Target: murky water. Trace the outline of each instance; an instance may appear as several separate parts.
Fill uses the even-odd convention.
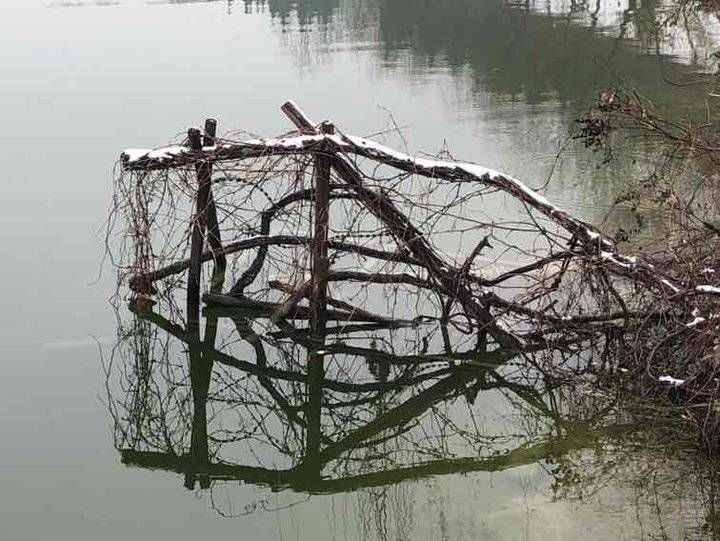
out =
[[[712,476],[676,451],[666,430],[640,431],[631,417],[615,411],[613,398],[575,383],[549,394],[548,382],[507,366],[471,380],[441,379],[438,387],[420,386],[386,392],[368,369],[365,383],[378,385],[371,397],[348,388],[333,389],[332,400],[354,406],[335,406],[323,478],[309,470],[287,473],[303,459],[302,430],[292,422],[300,397],[287,373],[252,379],[219,366],[214,381],[242,380],[209,396],[211,463],[188,481],[188,459],[170,456],[197,451],[203,430],[189,415],[189,382],[172,371],[154,374],[148,395],[134,397],[137,385],[106,392],[104,365],[136,367],[144,358],[185,363],[185,345],[151,322],[134,322],[122,312],[124,339],[113,357],[119,323],[107,301],[116,288],[113,272],[103,261],[104,230],[114,161],[125,146],[158,146],[210,115],[220,119],[220,131],[238,129],[270,136],[290,129],[277,107],[291,97],[317,118],[330,118],[346,131],[369,135],[399,124],[411,151],[436,152],[447,142],[454,154],[512,174],[537,187],[549,179],[547,196],[587,219],[601,223],[629,175],[641,171],[649,144],[629,141],[623,158],[599,167],[602,158],[571,142],[575,117],[590,106],[601,88],[626,83],[678,114],[697,114],[708,94],[705,87],[671,85],[712,73],[716,26],[685,19],[658,40],[646,22],[667,13],[662,4],[532,3],[511,7],[495,1],[341,0],[243,2],[4,2],[0,19],[0,109],[5,127],[0,154],[5,203],[0,218],[3,377],[0,384],[0,532],[2,539],[188,539],[206,536],[263,539],[613,539],[705,537],[715,521]],[[113,417],[107,401],[141,407],[142,414]],[[227,353],[255,362],[253,350],[238,345]],[[273,405],[271,386],[288,398],[289,408]],[[352,438],[372,418],[382,418],[381,427]],[[625,218],[616,212],[607,225],[611,229]],[[268,359],[283,356],[268,345]]]

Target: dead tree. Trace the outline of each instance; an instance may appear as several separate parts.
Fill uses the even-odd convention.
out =
[[[115,208],[121,248],[117,262],[137,300],[147,302],[154,296],[172,297],[180,290],[177,277],[188,270],[185,302],[188,331],[199,326],[201,296],[211,332],[214,319],[240,309],[279,324],[307,320],[315,351],[324,349],[324,327],[331,321],[348,324],[418,325],[428,321],[440,321],[446,350],[455,340],[475,340],[478,348],[490,346],[519,352],[549,341],[572,342],[604,329],[637,333],[658,322],[673,321],[677,329],[703,316],[702,298],[718,296],[720,287],[676,273],[648,257],[623,255],[606,235],[555,205],[514,177],[475,164],[440,158],[413,157],[372,140],[344,133],[329,121],[317,125],[291,101],[281,107],[297,130],[270,140],[217,136],[215,120],[207,120],[204,133],[192,128],[180,144],[153,150],[128,150],[122,153],[116,187]],[[491,216],[500,197],[515,205],[514,217]],[[202,280],[203,263],[214,262],[210,280]],[[381,313],[380,300],[387,304],[387,313]],[[229,269],[231,285],[223,286]],[[318,362],[318,377],[322,377],[322,362]]]

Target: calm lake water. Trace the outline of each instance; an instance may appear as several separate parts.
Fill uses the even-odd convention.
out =
[[[115,291],[115,273],[103,260],[104,226],[111,195],[113,166],[122,148],[159,146],[210,115],[220,119],[220,130],[241,129],[270,136],[290,129],[277,107],[291,97],[316,119],[330,118],[345,130],[362,135],[378,132],[398,122],[411,151],[437,152],[446,141],[455,155],[505,171],[537,187],[549,179],[547,196],[591,222],[602,223],[630,176],[642,170],[649,143],[630,140],[622,158],[600,167],[603,158],[569,141],[576,128],[573,120],[591,106],[600,89],[626,84],[678,114],[697,114],[707,89],[667,84],[712,72],[716,27],[686,20],[657,39],[647,21],[666,13],[658,2],[541,2],[510,6],[495,0],[322,0],[221,2],[67,1],[10,0],[3,3],[0,19],[0,112],[5,124],[0,161],[4,190],[0,233],[3,261],[0,271],[2,377],[0,381],[0,539],[229,539],[619,539],[705,537],[704,525],[717,519],[703,497],[693,463],[674,456],[670,436],[654,446],[638,446],[619,424],[611,443],[604,444],[596,420],[612,411],[612,401],[600,396],[593,404],[555,404],[573,429],[560,438],[554,416],[527,413],[522,394],[510,398],[501,390],[484,391],[459,413],[451,391],[420,409],[431,412],[401,444],[391,440],[383,468],[399,469],[414,464],[417,452],[424,460],[477,459],[481,461],[439,463],[426,471],[378,474],[369,480],[375,457],[349,459],[333,473],[351,472],[354,480],[325,487],[304,478],[289,481],[243,470],[219,472],[211,490],[183,488],[183,475],[161,460],[124,466],[116,448],[103,368],[117,340],[117,319],[108,301]],[[248,465],[285,469],[292,457],[274,458],[268,436],[258,432],[254,439],[263,450],[238,452]],[[460,431],[444,442],[450,418],[466,416],[475,412],[473,437]],[[226,411],[220,436],[250,422],[237,403],[238,414]],[[610,232],[627,219],[616,211],[605,224]],[[181,344],[172,343],[169,357],[178,362],[184,355]],[[514,452],[497,463],[487,457]],[[141,325],[130,332],[151,332]]]

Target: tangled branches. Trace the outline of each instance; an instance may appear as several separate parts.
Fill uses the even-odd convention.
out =
[[[337,133],[318,133],[300,110],[287,105],[301,132],[267,140],[212,139],[213,144],[194,148],[185,144],[152,151],[126,151],[117,185],[117,207],[127,226],[122,238],[131,240],[134,258],[121,267],[136,294],[145,297],[156,292],[153,283],[172,283],[164,292],[176,291],[177,282],[166,281],[192,267],[190,231],[205,220],[206,208],[218,216],[214,234],[207,228],[206,237],[239,239],[197,253],[197,264],[229,256],[232,281],[226,295],[213,286],[203,299],[210,306],[254,308],[309,319],[309,313],[302,306],[315,273],[312,253],[320,243],[329,251],[324,279],[333,318],[402,321],[437,320],[466,336],[488,336],[500,346],[517,348],[561,331],[565,335],[578,326],[616,320],[633,312],[617,290],[616,278],[621,275],[658,292],[679,291],[680,287],[642,261],[617,254],[610,240],[511,177],[474,164],[433,159],[415,159],[369,140]],[[203,166],[207,168],[212,198],[194,212],[177,194],[191,200]],[[327,238],[317,240],[318,185],[326,185],[328,213]],[[325,179],[317,180],[317,161],[324,157],[331,163]],[[509,200],[512,206],[505,221],[491,212]],[[385,300],[387,315],[370,315],[358,305],[378,311]]]
[[[542,409],[540,395],[487,370],[545,352],[542,371],[589,364],[644,373],[663,390],[715,397],[714,368],[696,353],[714,351],[717,287],[713,242],[689,243],[672,260],[644,254],[624,256],[610,239],[512,177],[474,164],[437,158],[415,158],[368,139],[345,134],[329,123],[316,125],[290,101],[282,107],[297,130],[274,139],[244,139],[235,134],[217,137],[212,119],[177,145],[154,150],[131,150],[123,152],[116,184],[112,241],[122,283],[128,283],[140,336],[151,336],[148,321],[170,334],[186,348],[189,370],[178,373],[167,355],[135,355],[124,379],[130,402],[116,403],[117,437],[125,461],[185,472],[187,486],[210,486],[212,479],[237,478],[311,492],[328,492],[381,482],[374,473],[352,470],[351,480],[326,484],[323,472],[354,463],[353,451],[399,441],[413,419],[441,402],[463,396],[471,403],[480,391],[502,383]],[[273,471],[226,465],[223,448],[238,442],[259,442],[281,452],[287,468]],[[163,383],[157,387],[145,376],[157,362],[165,367]],[[431,472],[478,466],[462,462],[427,465]],[[678,379],[677,357],[684,367],[698,361],[691,378]],[[440,452],[429,446],[413,462],[429,459]],[[531,456],[520,450],[502,460],[522,461]],[[397,475],[423,475],[420,470],[399,468]],[[206,327],[200,329],[200,290]],[[214,419],[220,419],[220,431],[207,432]],[[388,463],[403,462],[386,449]],[[480,446],[481,437],[460,431]],[[241,353],[227,352],[242,343]],[[179,279],[187,271],[186,289]],[[237,417],[238,407],[251,409]]]

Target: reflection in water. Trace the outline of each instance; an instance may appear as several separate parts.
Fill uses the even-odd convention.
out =
[[[718,44],[718,26],[713,17],[696,17],[689,7],[680,14],[678,6],[655,1],[639,5],[631,1],[621,4],[600,1],[589,3],[533,3],[513,4],[499,0],[453,0],[431,1],[405,0],[349,0],[275,1],[261,2],[246,0],[245,9],[266,8],[286,33],[304,30],[318,32],[321,43],[305,39],[287,43],[293,48],[312,47],[314,53],[319,53],[334,41],[340,40],[358,44],[375,41],[389,69],[410,62],[412,71],[427,72],[448,67],[463,79],[470,75],[477,88],[510,97],[521,97],[529,103],[540,103],[555,99],[565,102],[580,100],[585,104],[604,86],[629,83],[657,99],[666,99],[670,106],[681,99],[686,105],[703,93],[703,89],[683,96],[671,85],[658,85],[661,78],[686,82],[697,68],[684,65],[680,59],[714,68],[711,53]],[[296,51],[299,59],[313,59],[310,51]]]
[[[565,17],[580,25],[600,30],[610,35],[631,40],[644,51],[668,55],[696,64],[705,64],[709,60],[708,55],[718,43],[720,35],[716,17],[717,8],[710,2],[678,2],[653,0],[645,2],[630,0],[614,3],[595,0],[590,2],[560,1],[555,0],[550,2],[533,2],[532,7],[535,12]]]
[[[464,82],[467,78],[478,89],[536,104],[554,100],[564,102],[581,101],[581,110],[605,85],[630,84],[642,93],[678,106],[678,100],[687,105],[705,94],[705,89],[686,88],[680,93],[671,85],[658,85],[659,80],[687,82],[688,77],[697,76],[697,69],[715,69],[716,61],[711,55],[720,42],[720,30],[714,12],[697,15],[698,4],[654,1],[640,3],[633,0],[578,2],[507,2],[500,0],[439,0],[148,0],[152,3],[172,4],[225,2],[231,12],[240,6],[245,13],[266,12],[286,36],[286,43],[302,62],[312,63],[324,51],[335,51],[343,42],[354,48],[375,47],[387,69],[408,69],[414,73],[432,73],[439,69],[449,69]],[[114,0],[95,0],[49,4],[55,6],[116,5]]]
[[[563,101],[580,99],[586,102],[596,94],[599,85],[620,81],[628,76],[644,90],[649,86],[657,87],[657,62],[638,51],[624,49],[615,38],[603,35],[564,19],[537,14],[532,11],[509,9],[500,1],[476,2],[470,0],[435,2],[422,2],[420,8],[411,9],[412,0],[380,3],[380,30],[390,58],[404,47],[409,48],[417,62],[426,64],[439,57],[454,67],[470,67],[476,84],[495,93],[510,96],[521,96],[530,103],[539,103],[552,99]],[[682,70],[681,66],[669,63],[670,77]]]
[[[322,24],[326,24],[333,20],[336,11],[339,5],[341,0],[242,0],[246,12],[251,12],[253,8],[263,10],[267,9],[271,17],[284,26],[296,21],[302,27],[312,23]]]
[[[669,538],[718,536],[715,495],[718,480],[713,463],[703,465],[688,452],[694,442],[677,440],[677,421],[665,424],[653,409],[654,420],[615,392],[611,377],[596,368],[615,365],[614,348],[608,343],[542,350],[524,357],[480,349],[429,353],[426,333],[420,329],[386,329],[380,324],[327,327],[328,344],[323,352],[309,338],[308,330],[282,323],[280,331],[269,331],[250,313],[206,310],[209,324],[203,341],[158,313],[133,307],[134,316],[122,331],[108,379],[110,412],[114,421],[115,444],[126,466],[179,473],[186,488],[208,490],[212,506],[223,515],[242,515],[302,503],[319,495],[355,493],[357,524],[363,538],[409,538],[424,520],[439,521],[452,503],[437,501],[437,516],[428,520],[418,515],[416,491],[442,477],[508,471],[535,464],[543,466],[555,498],[587,502],[610,489],[609,515],[601,519],[649,535],[660,532]],[[226,486],[238,483],[258,487],[250,502],[240,503],[221,495]],[[266,490],[290,494],[286,500],[269,496]]]

